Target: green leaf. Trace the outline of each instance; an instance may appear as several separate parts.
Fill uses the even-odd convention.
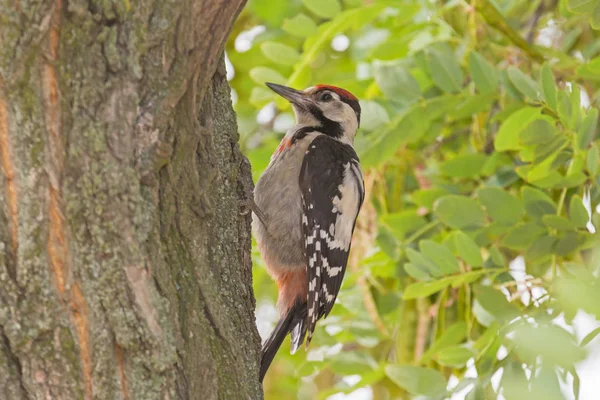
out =
[[[361,114],[361,128],[367,131],[371,131],[379,128],[384,125],[388,124],[390,120],[387,110],[381,105],[377,102],[372,100],[360,100]]]
[[[431,277],[427,271],[416,266],[410,263],[404,263],[404,268],[407,274],[412,277],[419,281],[425,281],[431,279]]]
[[[450,118],[457,120],[466,119],[471,120],[474,114],[477,114],[483,112],[489,112],[492,105],[497,99],[497,94],[475,94],[475,95],[466,97],[458,103],[454,102],[453,107],[449,109],[446,115]]]
[[[367,24],[379,14],[386,6],[382,4],[370,5],[344,11],[338,14],[330,21],[319,25],[318,31],[313,35],[306,39],[304,43],[302,57],[301,61],[295,66],[294,71],[287,81],[286,86],[297,88],[306,86],[305,77],[310,73],[311,69],[310,65],[319,55],[322,48],[330,44],[333,37],[342,32],[352,29],[357,29]],[[310,0],[315,6],[320,7],[321,0]]]
[[[593,10],[590,20],[590,24],[594,30],[600,30],[600,2],[597,2],[597,3]]]
[[[446,390],[446,380],[440,372],[428,368],[404,365],[386,365],[385,371],[388,378],[397,385],[414,395],[430,396],[434,397],[441,396]]]
[[[547,234],[538,238],[527,248],[526,255],[526,259],[533,261],[537,261],[542,260],[548,258],[552,255],[554,248],[558,240],[555,236],[552,236]]]
[[[562,256],[568,255],[573,252],[579,248],[585,243],[586,237],[582,234],[575,232],[567,232],[563,237],[559,239],[554,248],[556,254]]]
[[[344,375],[353,373],[360,374],[372,371],[378,367],[377,362],[368,353],[364,352],[347,351],[347,352],[342,351],[332,357],[331,363],[331,368],[332,368],[339,373]]]
[[[406,300],[410,299],[426,297],[434,293],[438,292],[447,287],[452,283],[452,280],[448,277],[433,281],[421,282],[417,282],[410,285],[406,288],[403,294],[402,298]]]
[[[532,218],[537,219],[541,219],[544,214],[556,214],[556,205],[552,199],[540,190],[530,187],[523,187],[521,193],[527,215]]]
[[[453,228],[457,229],[481,227],[485,222],[485,214],[477,202],[471,198],[455,195],[447,195],[438,200],[434,206],[434,211],[438,218],[447,225]]]
[[[472,78],[478,91],[485,94],[495,93],[497,91],[499,80],[499,74],[495,67],[490,64],[483,56],[473,50],[469,55],[469,59],[468,60]]]
[[[574,341],[570,334],[558,326],[552,325],[539,326],[525,325],[517,328],[514,332],[514,341],[517,345],[517,349],[518,353],[529,359],[533,357],[541,356],[544,363],[549,363],[559,365],[565,367],[569,367],[582,360],[585,356],[586,352],[579,347]]]
[[[273,92],[265,87],[254,87],[251,93],[249,102],[256,107],[259,108],[274,100],[275,96],[274,92]]]
[[[574,130],[578,130],[581,118],[581,90],[578,84],[574,84],[571,86],[571,90],[569,98],[571,105],[571,117],[567,124],[570,129]]]
[[[538,164],[550,157],[557,156],[561,150],[565,148],[569,143],[568,139],[563,135],[555,135],[548,143],[542,144],[537,145],[534,149],[534,164]]]
[[[472,271],[449,277],[451,282],[451,286],[454,288],[460,287],[462,285],[469,284],[479,279],[483,275],[490,272],[495,271],[491,269],[480,269],[478,270]],[[498,269],[494,270],[498,272]]]
[[[568,219],[564,217],[552,214],[548,214],[543,216],[542,220],[545,225],[552,228],[559,230],[576,230],[576,225]]]
[[[293,17],[285,19],[282,25],[282,29],[286,32],[292,35],[299,37],[306,37],[315,34],[317,30],[317,26],[313,19],[309,17],[302,13],[301,13]]]
[[[511,81],[508,75],[508,70],[504,69],[500,71],[500,79],[502,86],[509,97],[520,102],[523,100],[521,92],[517,89]]]
[[[316,15],[322,18],[329,19],[334,17],[342,11],[341,6],[338,0],[302,0],[302,2],[306,7],[309,10]]]
[[[451,177],[462,178],[473,178],[479,176],[483,167],[489,157],[484,154],[460,154],[454,158],[443,162],[440,166],[440,170],[445,174]]]
[[[585,228],[589,220],[589,216],[588,212],[583,203],[582,198],[578,195],[572,195],[569,206],[569,215],[571,220],[576,226],[581,228]]]
[[[432,276],[437,277],[441,277],[443,274],[441,269],[432,261],[422,255],[422,254],[411,248],[406,249],[406,254],[410,261],[412,265],[421,270],[428,271]]]
[[[289,46],[276,42],[271,41],[267,41],[261,44],[261,50],[266,57],[270,60],[278,64],[291,66],[295,64],[299,61],[301,57],[297,50]]]
[[[511,82],[521,93],[527,97],[533,100],[538,100],[541,96],[541,91],[539,87],[535,81],[531,77],[527,75],[517,68],[513,66],[509,66],[508,70],[507,70],[509,78]]]
[[[597,0],[567,0],[567,6],[568,10],[574,13],[581,14],[587,14],[591,13],[596,5]]]
[[[396,60],[401,59],[407,56],[410,50],[409,46],[410,42],[409,38],[403,37],[397,38],[393,37],[386,40],[379,44],[374,48],[370,48],[370,56],[374,59],[388,61]]]
[[[374,76],[377,84],[386,97],[397,100],[409,102],[417,98],[421,95],[421,89],[419,84],[406,67],[401,63],[386,63],[376,62],[374,70]]]
[[[475,356],[473,351],[463,346],[457,345],[443,349],[437,353],[437,360],[438,364],[445,366],[457,368],[461,368],[465,366],[468,361]]]
[[[266,83],[266,82],[270,82],[279,84],[283,84],[286,80],[279,72],[267,67],[260,66],[252,68],[249,72],[249,75],[253,81],[257,83],[262,85]]]
[[[547,144],[556,134],[556,128],[554,124],[554,120],[550,117],[542,116],[542,117],[531,122],[520,134],[520,141],[524,146],[528,146],[542,144]]]
[[[489,216],[496,222],[507,225],[512,225],[520,221],[523,210],[523,205],[521,201],[504,190],[493,187],[480,188],[477,192],[477,197],[486,210]]]
[[[597,317],[600,316],[600,290],[598,290],[598,284],[593,284],[595,280],[585,280],[569,278],[565,278],[558,279],[554,286],[557,298],[562,308],[574,314],[580,309]]]
[[[557,374],[553,368],[549,367],[543,367],[538,370],[536,375],[531,377],[531,390],[524,396],[530,399],[542,400],[564,400],[565,396],[561,392],[561,386],[558,380]],[[576,387],[578,379],[577,373],[574,366],[570,366],[570,373],[574,376],[573,389]]]
[[[546,102],[551,109],[557,111],[556,86],[553,74],[551,69],[547,62],[542,66],[541,73],[541,79],[542,89]]]
[[[597,337],[600,332],[600,327],[598,328],[597,328],[592,331],[582,339],[580,346],[580,347],[584,347]]]
[[[594,81],[600,80],[600,57],[596,57],[588,62],[589,63],[581,65],[576,69],[576,73],[579,77]]]
[[[419,244],[420,250],[423,255],[435,263],[440,270],[447,275],[460,271],[458,262],[450,250],[445,246],[431,240],[422,240]]]
[[[505,258],[497,247],[493,247],[489,249],[490,251],[490,259],[493,265],[500,267],[501,267],[505,266],[506,262]]]
[[[508,302],[504,294],[493,288],[488,286],[476,285],[474,290],[478,303],[499,322],[507,322],[515,318],[520,315],[520,310],[515,304]]]
[[[461,258],[469,265],[473,267],[480,267],[483,263],[483,259],[479,248],[471,238],[461,231],[457,231],[455,235],[455,240],[456,248]]]
[[[597,143],[594,143],[587,153],[587,157],[586,162],[587,169],[591,176],[597,175],[600,165],[600,152]]]
[[[395,237],[401,240],[404,239],[407,234],[415,231],[426,224],[423,217],[419,216],[415,210],[408,210],[402,212],[384,215],[381,219],[382,224],[388,227]]]
[[[275,3],[271,0],[254,0],[248,3],[248,7],[256,17],[263,21],[267,22],[271,26],[279,26],[284,18],[291,12],[292,5],[291,2],[279,2]]]
[[[434,354],[441,350],[453,345],[459,344],[461,342],[465,339],[467,331],[467,326],[465,322],[461,321],[458,321],[452,325],[443,333],[441,337],[436,340],[423,355],[419,362],[419,363],[423,364],[429,362]]]
[[[578,263],[572,262],[565,262],[562,266],[565,272],[565,276],[572,276],[579,279],[589,282],[594,282],[596,278],[590,267],[594,268],[590,265],[589,267]]]
[[[511,229],[502,241],[502,246],[514,249],[526,249],[535,239],[548,231],[542,226],[533,222],[528,222],[514,227]]]
[[[456,288],[464,284],[468,284],[473,282],[480,278],[482,275],[495,271],[488,269],[481,269],[457,275],[448,276],[437,280],[431,281],[416,282],[405,288],[403,295],[403,299],[407,300],[410,299],[426,297],[443,289],[449,286]],[[408,265],[413,265],[411,264],[405,264]]]
[[[501,126],[494,141],[496,151],[516,150],[520,148],[519,137],[520,133],[533,121],[539,118],[541,109],[532,107],[524,107],[509,116]]]
[[[432,188],[428,189],[423,189],[417,190],[412,193],[412,199],[415,204],[421,207],[424,207],[428,209],[432,209],[434,204],[437,199],[445,195],[450,194],[446,190],[439,188]]]
[[[423,105],[415,104],[406,111],[393,119],[381,132],[378,136],[370,140],[367,148],[359,152],[361,163],[365,168],[377,166],[393,157],[396,151],[405,143],[417,142],[428,130],[430,126],[429,116],[424,113]]]
[[[570,123],[572,116],[573,112],[571,107],[571,103],[568,94],[563,90],[557,92],[557,111],[561,120],[565,125],[570,127]]]
[[[429,49],[426,53],[428,71],[436,85],[445,92],[452,93],[458,92],[461,90],[464,79],[463,73],[456,57],[453,52],[447,45],[438,49]]]
[[[598,109],[592,108],[588,113],[584,119],[578,131],[577,140],[577,144],[579,149],[583,150],[587,149],[589,145],[594,139],[597,134],[598,116]]]
[[[486,329],[484,333],[477,339],[473,345],[474,350],[480,353],[484,352],[494,341],[498,336],[498,323],[494,322],[490,327]]]

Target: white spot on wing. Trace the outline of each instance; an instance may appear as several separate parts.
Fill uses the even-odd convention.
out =
[[[334,234],[334,240],[328,240],[328,247],[331,249],[340,249],[348,251],[350,245],[354,223],[358,212],[361,199],[362,183],[356,176],[362,177],[359,166],[352,162],[348,162],[345,166],[344,176],[342,183],[338,188],[340,195],[333,198],[333,209],[338,213],[335,224]]]

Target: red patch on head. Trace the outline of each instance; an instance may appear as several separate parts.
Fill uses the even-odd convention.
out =
[[[358,101],[358,100],[353,94],[346,90],[335,86],[329,85],[320,84],[315,86],[318,90],[330,90],[338,94],[339,96],[348,100],[353,100]]]

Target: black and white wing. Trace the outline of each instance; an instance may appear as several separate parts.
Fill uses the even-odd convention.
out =
[[[310,144],[304,158],[300,174],[300,188],[302,193],[303,211],[302,222],[304,235],[307,264],[308,295],[307,302],[307,347],[310,342],[317,320],[328,315],[332,308],[340,288],[347,264],[355,222],[364,199],[364,188],[363,177],[358,158],[353,148],[348,145],[324,135],[319,135]]]

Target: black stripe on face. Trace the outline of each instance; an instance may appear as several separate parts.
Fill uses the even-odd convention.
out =
[[[356,115],[358,124],[360,127],[361,112],[361,108],[358,100],[354,99],[351,99],[341,95],[338,93],[328,88],[323,88],[314,93],[316,94],[315,95],[324,91],[329,91],[334,93],[337,94],[340,100],[341,101],[349,105],[354,111]]]
[[[322,129],[318,129],[325,134],[334,138],[341,138],[343,135],[343,129],[341,124],[326,117],[324,115],[321,109],[317,106],[311,104],[309,107],[309,111],[320,123]]]

